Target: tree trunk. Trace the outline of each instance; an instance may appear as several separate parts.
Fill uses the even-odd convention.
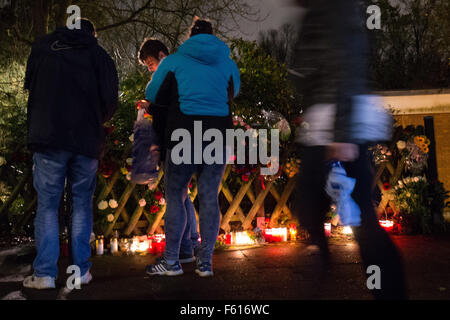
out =
[[[50,0],[34,0],[33,11],[34,33],[34,39],[35,41],[41,37],[46,35],[48,31],[48,24],[50,8]]]
[[[72,4],[72,0],[60,0],[56,2],[55,15],[55,22],[57,27],[62,27],[66,25],[67,19],[67,8]]]

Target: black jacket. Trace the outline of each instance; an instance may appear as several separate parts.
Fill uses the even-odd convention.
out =
[[[355,135],[353,119],[357,106],[353,100],[354,96],[370,94],[370,90],[367,77],[368,65],[368,46],[366,20],[367,16],[364,11],[367,5],[360,6],[359,2],[366,1],[352,1],[338,0],[334,1],[325,0],[299,1],[307,4],[308,9],[303,19],[300,35],[294,46],[293,60],[290,72],[295,83],[303,92],[303,108],[305,112],[315,107],[319,104],[335,104],[335,113],[329,115],[322,111],[318,112],[317,119],[323,119],[330,118],[332,122],[331,129],[326,125],[316,124],[315,128],[311,127],[311,135],[318,134],[324,136],[330,136],[331,142],[346,142],[355,143],[360,139]]]
[[[104,49],[98,45],[97,39],[92,35],[80,30],[70,30],[66,28],[60,28],[41,39],[34,44],[28,60],[25,81],[25,89],[29,90],[27,122],[28,132],[28,146],[33,151],[39,151],[48,148],[56,148],[72,152],[93,158],[100,158],[104,148],[105,134],[103,124],[111,118],[117,108],[118,102],[118,77],[114,62]]]

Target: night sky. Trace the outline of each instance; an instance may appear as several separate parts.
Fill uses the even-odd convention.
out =
[[[240,23],[241,29],[241,33],[237,35],[250,40],[257,39],[259,30],[277,29],[284,23],[288,22],[291,23],[296,23],[300,22],[304,10],[296,6],[294,6],[287,0],[248,0],[248,2],[253,7],[260,10],[261,17],[267,17],[263,22],[253,22],[243,21]]]

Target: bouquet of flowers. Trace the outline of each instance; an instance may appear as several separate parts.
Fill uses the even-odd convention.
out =
[[[114,222],[115,217],[114,213],[118,206],[118,202],[114,199],[107,200],[109,201],[104,200],[100,201],[97,205],[98,210],[96,215],[94,224],[95,228],[95,233],[101,234],[104,230],[109,224]]]
[[[430,191],[430,186],[426,178],[421,176],[415,176],[413,177],[407,177],[400,180],[393,190],[395,196],[394,201],[397,207],[400,211],[400,216],[403,221],[403,223],[408,224],[412,232],[420,231],[423,233],[430,233],[431,229],[432,219],[431,203],[433,200],[433,196]]]
[[[148,210],[151,214],[155,214],[161,211],[164,206],[166,205],[166,201],[164,197],[162,192],[158,190],[152,190],[148,189],[145,193],[144,197],[140,199],[139,204],[142,207],[144,207],[148,209]]]
[[[373,147],[370,148],[373,154],[373,160],[376,165],[379,165],[384,162],[388,161],[388,156],[389,158],[392,154],[391,152],[386,145],[382,144],[378,144]]]
[[[411,136],[406,142],[400,141],[397,142],[397,146],[399,149],[402,148],[401,151],[406,157],[406,162],[405,160],[406,167],[411,173],[415,175],[419,174],[423,171],[427,164],[429,148],[430,140],[426,136],[422,135],[418,135],[414,136]]]

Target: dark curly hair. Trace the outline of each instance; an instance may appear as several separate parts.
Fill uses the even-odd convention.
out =
[[[195,19],[192,26],[191,25],[190,33],[190,37],[191,37],[198,34],[213,34],[212,24],[209,21],[200,19],[196,18],[198,19]]]
[[[159,60],[159,52],[163,51],[162,52],[166,55],[170,55],[167,47],[159,40],[152,38],[146,38],[141,45],[138,56],[139,61],[140,61],[142,65],[148,57],[151,56],[158,60]]]

